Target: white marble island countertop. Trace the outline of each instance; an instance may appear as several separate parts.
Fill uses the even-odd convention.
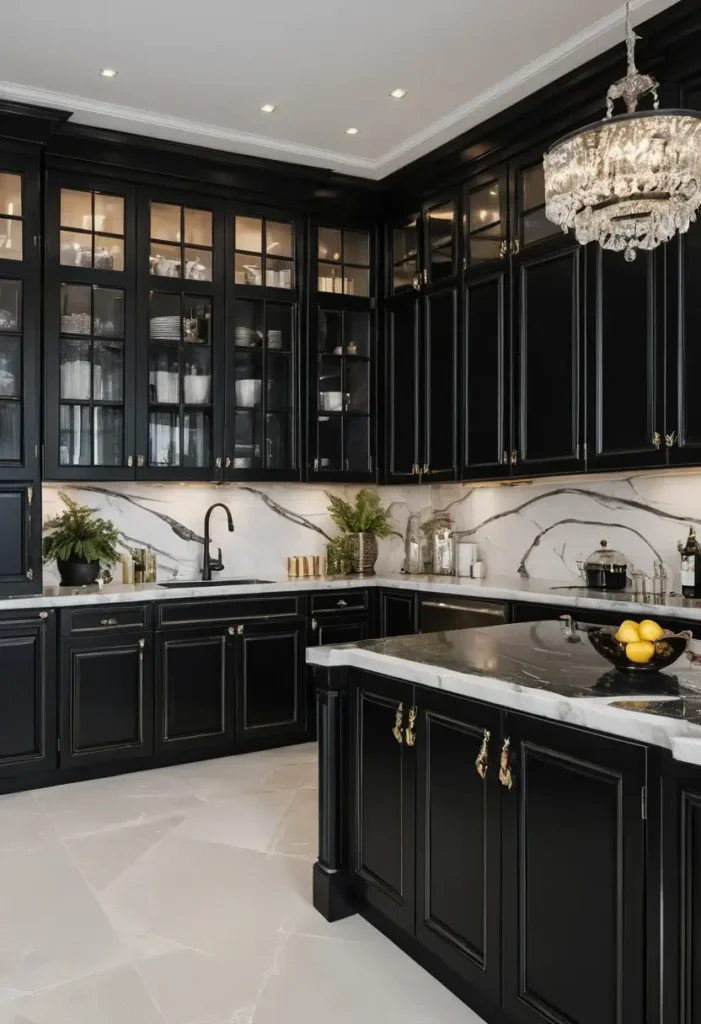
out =
[[[226,578],[204,587],[195,579],[185,586],[168,588],[156,583],[132,585],[112,584],[104,587],[70,588],[49,585],[38,595],[0,598],[0,611],[37,608],[66,607],[85,604],[104,604],[185,599],[207,596],[213,597],[288,592],[298,592],[365,587],[386,587],[496,601],[516,601],[592,611],[603,610],[627,616],[648,617],[655,613],[670,619],[701,620],[701,602],[670,595],[663,603],[635,599],[631,592],[599,592],[575,585],[569,586],[559,581],[524,579],[518,576],[496,576],[479,580],[459,577],[387,573],[369,577],[354,576],[297,578],[265,573],[260,582],[240,584]]]
[[[688,653],[666,671],[642,675],[621,674],[593,649],[584,632],[578,631],[573,641],[565,636],[558,621],[504,625],[307,649],[307,663],[331,668],[349,666],[564,723],[670,749],[677,759],[701,765],[701,643],[694,641]]]

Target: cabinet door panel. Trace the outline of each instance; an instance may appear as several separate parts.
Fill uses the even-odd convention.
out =
[[[575,1021],[579,1024],[639,1024],[644,1015],[644,904],[645,830],[641,812],[641,794],[645,779],[645,750],[641,747],[509,715],[504,729],[511,742],[512,790],[503,790],[504,905],[504,1009],[523,1024]],[[592,948],[596,950],[596,984],[581,965],[590,961]]]
[[[367,617],[363,616],[352,618],[343,616],[339,621],[338,617],[328,621],[319,621],[317,633],[318,645],[333,645],[361,641],[369,638],[369,625]]]
[[[419,325],[419,299],[414,293],[393,299],[388,311],[387,338],[388,361],[387,366],[387,479],[404,479],[413,475],[413,467],[419,462],[419,346],[420,342]]]
[[[366,674],[356,676],[360,681],[353,691],[353,736],[352,740],[354,807],[353,863],[359,899],[376,908],[410,933],[414,931],[415,879],[414,867],[415,859],[415,759],[410,748],[396,740],[392,732],[401,705],[406,725],[413,690],[403,683]]]
[[[149,756],[153,750],[153,676],[151,635],[62,641],[61,678],[61,732],[62,740],[61,761],[62,767]]]
[[[415,634],[417,630],[417,595],[411,592],[405,593],[391,591],[382,591],[380,597],[381,605],[380,614],[381,618],[380,627],[380,636],[389,637]]]
[[[40,489],[24,483],[7,483],[0,480],[0,594],[6,593],[14,595],[33,592],[41,589],[41,532]]]
[[[417,938],[438,957],[473,984],[498,998],[500,987],[500,909],[501,899],[500,842],[500,787],[497,775],[500,710],[432,693],[429,709],[420,711],[417,741],[417,782],[418,804],[417,835]],[[488,739],[486,776],[483,780],[475,765],[487,731],[491,734]]]
[[[564,252],[560,251],[540,259],[522,260],[517,271],[515,326],[518,375],[518,461],[515,466],[515,472],[561,472],[584,468],[580,460],[580,332],[582,298],[580,284],[582,253],[578,247]]]
[[[0,778],[37,770],[50,769],[56,767],[56,714],[54,632],[53,618],[44,623],[31,624],[0,622]]]
[[[665,422],[666,441],[672,441],[667,453],[670,463],[675,465],[694,464],[701,461],[701,404],[698,400],[698,381],[701,376],[701,350],[695,340],[701,335],[701,291],[698,287],[699,273],[701,266],[701,222],[691,223],[688,233],[679,236],[667,248],[667,299],[670,317],[670,347],[667,358],[667,404]]]
[[[499,272],[488,276],[467,281],[465,285],[465,365],[464,369],[465,405],[463,436],[463,477],[472,478],[508,475],[510,466],[508,456],[509,443],[507,417],[509,402],[508,384],[509,378],[505,347],[505,308],[506,282],[505,273]]]
[[[173,636],[159,633],[156,678],[156,749],[163,751],[168,749],[225,747],[233,745],[233,650],[227,634],[221,630],[184,632]]]
[[[457,289],[452,288],[426,295],[425,396],[425,440],[423,465],[427,467],[431,478],[455,479],[457,475],[456,443],[457,439],[457,396],[456,392],[457,370]]]
[[[663,337],[660,325],[663,303],[661,297],[663,250],[641,254],[630,264],[618,253],[597,249],[590,254],[592,265],[593,304],[590,320],[594,332],[593,345],[594,364],[589,370],[590,401],[590,421],[595,424],[595,445],[589,445],[588,464],[591,468],[626,468],[660,465],[665,463],[663,392]]]
[[[302,738],[306,732],[307,676],[304,658],[304,642],[305,624],[302,620],[289,623],[245,624],[243,635],[237,636],[236,681],[237,697],[236,735],[240,741],[257,741],[288,738],[297,735]]]

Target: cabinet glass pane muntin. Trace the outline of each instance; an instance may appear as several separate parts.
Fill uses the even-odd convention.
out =
[[[234,283],[238,285],[261,286],[289,289],[294,288],[294,224],[262,217],[238,216],[234,220]]]
[[[211,281],[213,270],[212,211],[152,201],[150,205],[150,273],[154,276],[199,281]]]
[[[370,297],[370,234],[366,231],[319,227],[318,232],[318,276],[317,287],[320,292]]]
[[[0,398],[0,462],[20,462],[22,455],[21,449],[22,425],[22,406],[20,402]]]
[[[506,241],[506,225],[502,219],[502,209],[499,180],[495,180],[465,192],[466,252],[468,264],[474,265],[487,260],[498,259],[504,255],[503,245]]]
[[[63,283],[60,290],[59,347],[59,464],[79,466],[122,466],[124,462],[124,441],[125,417],[123,405],[125,394],[124,371],[124,289]]]
[[[545,216],[545,194],[543,165],[542,161],[521,169],[519,173],[519,200],[520,208],[519,212],[521,241],[524,246],[531,244],[560,233],[560,229]]]
[[[317,436],[318,470],[335,471],[370,471],[370,313],[354,311],[320,310],[317,375],[318,399]],[[334,444],[339,445],[338,450],[331,450]]]
[[[22,405],[23,383],[23,357],[21,329],[22,325],[22,282],[14,279],[0,279],[0,462],[19,462],[22,457],[22,432],[23,410]],[[4,201],[0,192],[0,201]]]
[[[392,231],[392,289],[394,293],[404,292],[414,288],[415,278],[418,272],[419,259],[418,242],[418,218],[414,218],[407,224],[394,227]]]
[[[233,438],[234,450],[231,463],[234,469],[290,469],[294,467],[293,445],[293,342],[295,326],[295,310],[293,306],[264,299],[247,300],[237,299],[234,306],[233,411]]]
[[[435,280],[450,276],[454,273],[457,210],[455,202],[449,202],[429,209],[426,214],[429,271],[431,280]]]
[[[60,265],[115,271],[124,271],[124,197],[92,191],[69,189],[60,189]]]
[[[22,192],[23,183],[21,174],[0,172],[0,259],[13,260],[23,260]]]

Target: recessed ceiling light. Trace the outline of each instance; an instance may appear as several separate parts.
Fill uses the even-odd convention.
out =
[[[100,70],[99,75],[106,78],[113,78],[117,76],[118,72],[117,70],[110,68],[105,68]]]
[[[355,135],[359,133],[359,129],[355,128],[350,128],[346,129],[346,134],[353,135]]]
[[[404,98],[407,94],[407,90],[401,88],[397,88],[391,91],[390,96],[398,100]]]
[[[268,113],[273,113],[277,109],[277,105],[266,103],[260,107],[261,112]]]

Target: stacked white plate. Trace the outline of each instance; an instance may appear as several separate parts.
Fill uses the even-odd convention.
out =
[[[282,349],[282,331],[278,329],[269,329],[267,333],[268,345],[269,349]]]
[[[235,345],[239,347],[254,347],[260,343],[260,334],[253,329],[245,326],[237,326],[235,329]]]
[[[61,316],[60,321],[60,329],[61,333],[81,334],[90,334],[91,328],[91,319],[89,313],[77,313],[75,314],[66,314]]]
[[[154,340],[180,340],[181,316],[159,316],[150,319],[150,337]]]

